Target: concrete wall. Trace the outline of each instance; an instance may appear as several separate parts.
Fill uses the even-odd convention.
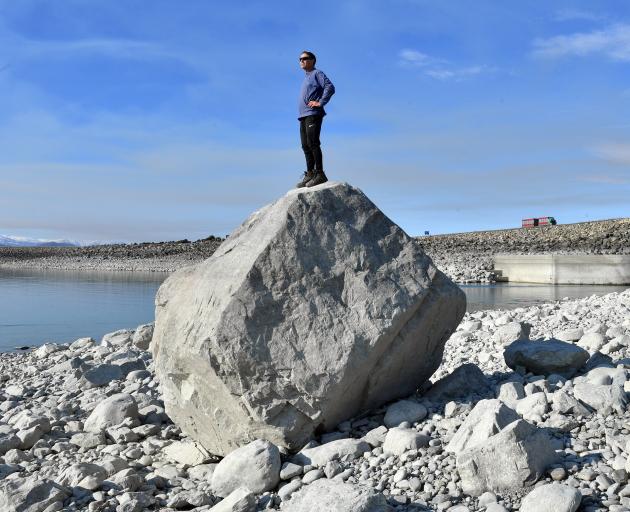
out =
[[[521,255],[499,254],[494,257],[494,269],[502,271],[503,276],[510,282],[523,282],[553,284],[606,284],[623,285],[630,284],[630,255]]]

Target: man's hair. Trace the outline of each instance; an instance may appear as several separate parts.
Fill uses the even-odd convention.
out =
[[[305,54],[309,57],[313,59],[314,63],[316,62],[316,57],[314,53],[304,50],[306,51],[302,51],[301,54]]]

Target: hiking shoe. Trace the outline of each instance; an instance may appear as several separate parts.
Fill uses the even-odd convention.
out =
[[[305,187],[307,183],[315,177],[315,172],[313,171],[305,171],[303,175],[303,177],[301,181],[296,184],[296,188],[300,188]]]
[[[323,171],[321,172],[317,172],[313,178],[309,181],[307,182],[306,187],[311,187],[322,184],[328,181],[328,179]]]

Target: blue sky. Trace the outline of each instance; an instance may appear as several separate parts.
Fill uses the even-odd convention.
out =
[[[303,74],[296,59],[302,49],[311,49],[336,88],[323,129],[324,164],[330,178],[356,185],[411,235],[519,226],[523,217],[554,215],[561,223],[630,216],[630,5],[627,1],[571,2],[371,0],[317,2],[261,1],[66,0],[60,1],[0,0],[0,234],[86,240],[164,240],[228,234],[253,211],[279,197],[296,182],[304,168],[296,118],[297,96]]]

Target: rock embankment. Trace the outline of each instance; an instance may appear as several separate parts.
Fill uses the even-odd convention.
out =
[[[221,512],[283,510],[295,512],[478,511],[494,512],[599,511],[626,512],[630,510],[630,435],[628,401],[630,357],[630,290],[625,292],[504,311],[482,311],[466,315],[446,344],[444,361],[432,379],[419,392],[346,421],[293,454],[264,440],[255,441],[219,459],[182,433],[165,412],[162,390],[148,346],[151,338],[151,325],[110,333],[98,343],[88,337],[62,345],[47,344],[27,354],[0,354],[0,510],[122,512],[195,510]]]
[[[501,230],[472,232],[418,237],[418,242],[441,270],[457,282],[491,282],[495,280],[493,269],[493,256],[500,253],[529,254],[630,254],[630,218],[624,218],[526,229],[520,228]]]
[[[172,272],[183,267],[203,260],[211,256],[224,239],[211,235],[210,237],[192,242],[185,240],[173,242],[154,242],[87,246],[83,247],[0,247],[0,267],[68,270],[145,271]]]

